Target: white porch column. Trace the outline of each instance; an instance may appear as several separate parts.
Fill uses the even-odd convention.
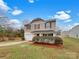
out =
[[[44,36],[41,34],[40,32],[40,36]]]
[[[53,33],[54,38],[56,35],[56,33]]]

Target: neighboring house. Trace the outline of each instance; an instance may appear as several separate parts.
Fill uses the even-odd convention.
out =
[[[75,38],[79,38],[79,25],[78,25],[74,27],[68,31],[64,31],[62,32],[62,36],[67,36]]]
[[[69,37],[79,38],[79,25],[78,25],[74,27],[70,30],[69,31]]]
[[[62,38],[63,37],[69,36],[69,31],[62,31],[61,34]]]
[[[25,30],[24,34],[25,38],[25,40],[28,40],[29,41],[30,39],[31,41],[34,36],[55,36],[56,34],[55,35],[56,25],[56,20],[54,19],[48,20],[44,20],[40,18],[37,18],[33,20],[28,24],[25,24],[24,32]]]

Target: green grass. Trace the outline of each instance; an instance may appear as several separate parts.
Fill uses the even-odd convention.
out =
[[[79,59],[79,40],[77,39],[65,37],[64,39],[63,37],[64,43],[64,48],[60,49],[62,48],[50,48],[42,46],[38,46],[32,45],[26,43],[18,45],[5,47],[0,47],[0,59]]]

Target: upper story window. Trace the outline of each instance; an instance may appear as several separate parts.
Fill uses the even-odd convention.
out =
[[[36,29],[36,24],[34,24],[34,29]]]
[[[40,24],[34,24],[34,29],[40,29]]]
[[[40,29],[40,24],[38,24],[38,29]]]
[[[26,27],[26,29],[31,29],[31,25],[29,24],[25,25]]]

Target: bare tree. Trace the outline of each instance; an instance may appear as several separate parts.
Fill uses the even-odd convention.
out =
[[[56,35],[61,35],[61,31],[60,27],[57,26],[56,29]]]
[[[24,19],[23,21],[23,25],[30,23],[30,20],[28,19]]]

